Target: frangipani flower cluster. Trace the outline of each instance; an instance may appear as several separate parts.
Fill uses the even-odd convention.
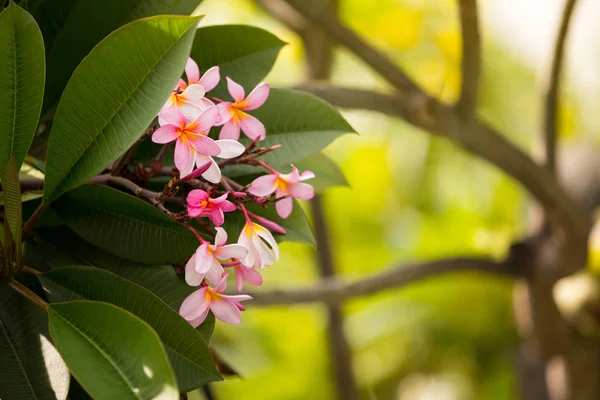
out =
[[[226,76],[228,91],[234,101],[223,100],[207,96],[217,86],[221,78],[218,66],[208,69],[202,76],[196,63],[190,58],[185,67],[186,80],[180,79],[158,116],[159,126],[152,135],[153,142],[166,145],[175,142],[174,161],[181,177],[173,183],[192,181],[195,188],[186,194],[187,218],[195,220],[209,234],[203,238],[192,225],[187,225],[195,234],[199,241],[199,247],[190,257],[185,266],[185,279],[188,285],[199,288],[188,296],[181,305],[180,314],[196,328],[203,322],[210,311],[223,322],[234,324],[241,322],[240,311],[246,310],[239,302],[251,299],[248,295],[225,295],[228,274],[234,272],[237,292],[243,291],[245,284],[262,285],[261,269],[271,265],[279,258],[279,247],[272,233],[285,234],[285,230],[275,222],[250,212],[246,207],[250,202],[275,207],[280,218],[286,218],[293,212],[293,198],[306,200],[315,196],[312,186],[302,182],[315,176],[311,171],[300,172],[293,164],[291,173],[283,174],[256,158],[268,150],[252,151],[258,142],[266,138],[267,130],[261,121],[248,113],[262,106],[268,99],[270,87],[267,83],[261,83],[246,97],[244,88]],[[251,165],[261,166],[269,173],[256,179],[246,187],[228,178],[223,178],[219,164],[214,158],[231,161],[221,161],[222,165],[247,161]],[[236,243],[229,243],[225,226],[229,213],[242,213],[245,222]],[[248,147],[239,143],[240,131],[253,141]],[[210,131],[221,125],[218,140]],[[195,179],[201,177],[207,182]]]

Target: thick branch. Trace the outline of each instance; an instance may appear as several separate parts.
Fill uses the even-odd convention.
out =
[[[477,5],[477,0],[459,0],[459,15],[461,24],[462,40],[462,50],[463,54],[461,68],[462,76],[461,93],[457,108],[459,115],[465,120],[471,120],[474,116],[477,103],[481,68],[481,49],[479,27]]]
[[[348,283],[333,279],[322,281],[309,288],[281,290],[266,292],[255,292],[250,294],[254,297],[253,305],[285,305],[301,303],[320,302],[332,304],[337,304],[352,298],[373,294],[386,289],[405,286],[411,283],[449,273],[465,271],[474,271],[494,274],[509,277],[516,276],[516,270],[520,267],[508,262],[496,262],[489,259],[461,258],[455,258],[402,266],[388,270],[380,274],[357,281]]]
[[[554,47],[551,69],[546,92],[544,119],[545,149],[546,167],[554,174],[556,170],[556,151],[558,131],[557,132],[558,114],[558,108],[560,85],[560,78],[563,64],[565,43],[569,29],[571,19],[577,0],[566,0],[565,6],[562,17],[561,23]]]

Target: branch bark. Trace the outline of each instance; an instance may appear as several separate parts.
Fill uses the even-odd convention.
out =
[[[577,0],[566,0],[560,26],[554,47],[550,74],[546,91],[544,116],[545,160],[546,167],[552,174],[556,174],[556,152],[558,131],[557,127],[559,117],[558,108],[560,88],[560,79],[563,65],[565,44],[569,30],[570,24]]]
[[[444,274],[468,271],[478,272],[512,278],[516,277],[520,266],[511,259],[499,262],[485,258],[454,258],[434,261],[404,265],[387,270],[377,275],[353,282],[343,282],[336,279],[330,279],[322,281],[313,286],[306,288],[256,292],[251,293],[254,299],[252,304],[263,306],[319,302],[330,304],[338,304],[350,299],[376,293],[393,288],[403,287],[412,283],[436,277]]]
[[[461,65],[462,78],[460,99],[457,105],[457,110],[459,114],[465,121],[470,120],[474,117],[476,110],[479,87],[481,68],[481,46],[477,5],[477,0],[459,0],[459,18],[461,23],[462,41],[462,51],[463,53]]]

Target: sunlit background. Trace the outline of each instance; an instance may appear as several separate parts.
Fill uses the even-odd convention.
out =
[[[346,135],[329,146],[325,152],[341,166],[349,186],[329,189],[324,197],[334,247],[336,268],[343,280],[354,280],[409,261],[482,254],[503,257],[512,241],[526,235],[531,225],[525,193],[505,175],[444,140],[432,137],[401,121],[371,112],[348,111],[343,113],[361,136]],[[515,397],[514,359],[518,336],[513,320],[512,283],[499,279],[464,273],[439,278],[348,302],[345,306],[346,332],[352,348],[355,374],[364,399],[510,399]],[[335,398],[327,349],[325,309],[318,305],[260,308],[249,303],[240,326],[218,324],[212,343],[227,362],[241,375],[213,385],[219,399],[270,400]],[[480,0],[483,10],[484,70],[479,109],[481,115],[522,147],[535,153],[541,118],[541,89],[562,4],[560,0]],[[426,90],[448,102],[456,100],[460,84],[460,37],[455,0],[341,0],[340,18],[401,65]],[[600,14],[600,3],[594,0],[582,0],[575,17],[568,54],[561,114],[560,133],[564,144],[595,143],[600,124],[600,28],[596,17]],[[242,23],[266,28],[288,42],[267,80],[275,86],[286,87],[301,83],[306,75],[300,39],[248,0],[205,0],[197,11],[207,15],[201,24]],[[285,243],[280,261],[263,272],[266,289],[311,285],[318,277],[313,248]],[[335,84],[385,90],[387,85],[350,54],[339,49],[332,77]]]

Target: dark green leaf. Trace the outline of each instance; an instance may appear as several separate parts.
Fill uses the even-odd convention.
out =
[[[227,76],[242,85],[249,93],[270,71],[281,49],[286,43],[282,41],[271,33],[255,27],[243,25],[225,25],[204,27],[197,30],[190,56],[197,62],[202,73],[214,66],[220,66],[221,82],[209,95],[225,99],[230,99],[225,78]]]
[[[21,237],[22,213],[21,198],[20,183],[15,158],[13,154],[5,167],[4,173],[2,181],[4,195],[5,205],[4,209],[5,215],[8,221],[8,225],[18,249],[20,249]],[[17,260],[19,260],[20,255],[20,251],[17,251]]]
[[[26,162],[21,165],[19,172],[19,176],[20,180],[31,179],[44,179],[44,174]],[[41,198],[43,194],[42,190],[37,190],[33,191],[28,191],[22,194],[21,201],[25,202]],[[4,192],[0,192],[0,205],[4,205]]]
[[[190,231],[150,205],[135,197],[105,186],[85,185],[64,196],[53,204],[52,208],[60,215],[67,225],[85,240],[109,252],[125,259],[146,264],[179,263],[186,261],[199,245],[198,240]]]
[[[44,47],[41,33],[33,17],[24,10],[11,1],[8,6],[0,15],[0,171],[3,171],[10,157],[14,154],[16,161],[17,171],[23,161],[33,138],[39,118],[44,91],[45,69]]]
[[[75,70],[61,98],[51,132],[47,156],[44,201],[49,203],[64,192],[82,184],[100,172],[135,142],[155,117],[180,76],[188,56],[198,17],[159,16],[136,21],[125,26],[112,33],[96,46]]]
[[[207,345],[198,332],[174,310],[149,291],[135,284],[105,270],[91,267],[65,267],[48,272],[38,276],[51,302],[60,302],[84,299],[111,303],[132,313],[145,321],[157,332],[166,348],[177,378],[180,391],[188,392],[212,381],[221,379],[212,361],[211,355]]]
[[[59,351],[74,376],[90,395],[96,400],[109,399],[149,399],[159,398],[178,400],[179,396],[174,376],[164,349],[157,335],[148,324],[126,311],[108,303],[85,301],[72,302],[47,305],[50,333]]]
[[[47,0],[35,0],[33,6],[32,13],[39,22],[48,50],[48,86],[44,104],[44,110],[57,101],[71,75],[83,58],[103,39],[113,31],[125,24],[143,18],[164,14],[174,14],[189,15],[199,4],[200,0]]]
[[[48,332],[47,317],[45,313],[22,297],[11,290],[6,285],[0,284],[0,366],[0,398],[10,400],[26,400],[35,399],[62,400],[66,398],[69,387],[69,372],[64,362],[50,341]]]

